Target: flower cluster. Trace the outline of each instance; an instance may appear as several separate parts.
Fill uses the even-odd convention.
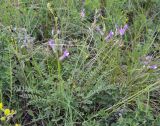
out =
[[[69,55],[69,51],[67,50],[66,49],[63,53],[63,55],[59,57],[60,62],[61,61],[68,57]],[[55,51],[55,43],[53,39],[50,39],[48,42],[49,47],[53,50]]]
[[[149,55],[147,56],[143,59],[143,63],[144,67],[147,67],[149,69],[153,69],[154,70],[158,68],[159,67],[155,64],[150,63],[152,62],[153,58],[151,55]]]
[[[118,33],[122,36],[123,36],[128,28],[128,24],[124,25],[123,29],[122,27],[118,29],[119,32]]]
[[[118,35],[123,36],[127,30],[128,28],[128,24],[125,24],[124,27],[120,27],[120,29],[117,25],[116,27],[116,31],[114,32],[111,30],[108,34],[108,35],[103,39],[107,42],[112,39],[114,35],[117,36]],[[101,30],[99,26],[96,27],[96,31],[97,31],[102,35],[104,35],[103,31]]]
[[[1,122],[5,122],[6,120],[6,122],[11,118],[13,117],[14,114],[15,116],[16,112],[16,111],[8,109],[9,108],[4,108],[3,104],[4,103],[0,102],[0,117],[1,115],[0,120]],[[19,126],[21,125],[16,123],[15,126]]]

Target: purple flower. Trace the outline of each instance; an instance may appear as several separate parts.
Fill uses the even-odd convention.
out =
[[[82,9],[80,13],[81,18],[84,18],[85,16],[85,9]]]
[[[69,56],[69,53],[66,49],[63,54],[66,58],[67,57]]]
[[[128,28],[128,24],[125,24],[124,28],[123,29],[127,30]]]
[[[144,65],[148,65],[151,61],[153,57],[149,55],[144,58],[143,63]]]
[[[128,27],[127,23],[122,29],[122,26],[119,30],[119,34],[122,36],[123,36],[128,28]]]
[[[48,41],[48,45],[53,49],[55,48],[55,43],[53,39],[51,39]]]
[[[123,36],[125,32],[126,31],[122,28],[119,29],[119,33],[122,37]]]
[[[154,70],[158,68],[157,65],[153,65],[149,66],[149,68]]]
[[[59,58],[60,62],[61,61],[68,57],[69,55],[69,54],[68,50],[66,50],[62,53],[64,54],[60,57]]]
[[[115,32],[111,31],[110,32],[105,38],[106,42],[107,42],[113,37],[114,33]]]
[[[148,61],[144,61],[143,63],[144,65],[148,65],[150,63]]]
[[[144,58],[148,61],[151,61],[153,57],[149,55]]]

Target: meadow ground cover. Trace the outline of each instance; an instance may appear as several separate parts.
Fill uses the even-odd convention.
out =
[[[0,0],[0,125],[5,126],[86,126],[160,126],[160,31],[160,0]]]

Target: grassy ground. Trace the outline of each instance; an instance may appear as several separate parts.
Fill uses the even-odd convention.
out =
[[[1,124],[5,126],[20,124],[23,126],[160,126],[160,71],[160,4],[159,0],[49,0],[1,0],[0,3],[0,102],[1,100],[0,108]],[[7,113],[7,108],[15,110]]]

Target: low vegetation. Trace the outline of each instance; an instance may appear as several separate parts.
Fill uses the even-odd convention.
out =
[[[9,126],[80,126],[160,126],[160,63],[160,4],[159,0],[1,0],[0,3],[0,125]]]

